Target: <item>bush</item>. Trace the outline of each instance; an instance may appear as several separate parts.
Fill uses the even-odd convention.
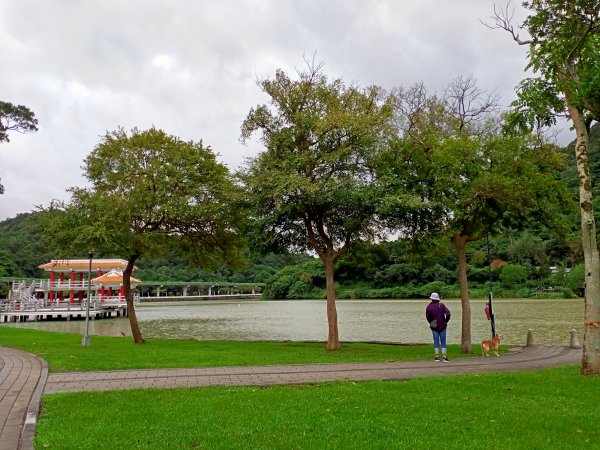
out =
[[[423,271],[423,275],[422,279],[425,280],[440,281],[447,284],[453,284],[456,280],[456,270],[450,270],[439,264],[437,264],[431,269],[427,269]],[[419,278],[416,279],[419,281]]]
[[[306,294],[308,293],[310,286],[304,281],[296,281],[290,287],[287,294],[287,298],[291,298],[295,299],[306,298]]]
[[[584,288],[585,280],[585,268],[584,264],[579,264],[574,267],[568,274],[566,274],[565,286],[571,290],[571,291],[575,291],[580,290]]]
[[[490,271],[489,267],[478,268],[469,266],[468,273],[468,280],[476,282],[484,282],[489,281]],[[454,273],[454,279],[456,279],[456,275]]]
[[[420,287],[417,291],[420,295],[428,297],[433,292],[438,292],[441,296],[445,296],[445,289],[447,286],[445,282],[439,281],[434,281],[424,285]]]
[[[314,291],[324,286],[325,282],[325,278],[323,266],[320,260],[311,260],[299,265],[287,266],[281,269],[266,282],[264,295],[267,299],[306,298],[312,297]]]
[[[515,293],[515,297],[522,298],[529,298],[534,296],[534,292],[532,289],[528,288],[520,288],[522,289],[518,289]]]
[[[503,269],[500,275],[500,279],[505,286],[509,287],[513,287],[518,284],[522,284],[526,281],[528,276],[526,267],[522,265],[512,264],[507,264]]]
[[[267,281],[264,292],[264,296],[269,299],[283,299],[287,298],[288,292],[290,288],[295,281],[294,277],[288,274],[280,274],[279,271],[276,275]]]

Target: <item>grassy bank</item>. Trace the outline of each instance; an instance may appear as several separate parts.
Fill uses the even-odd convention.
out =
[[[212,388],[122,391],[105,393],[54,394],[43,397],[44,411],[37,427],[36,448],[65,449],[93,448],[190,449],[199,448],[222,449],[338,449],[448,448],[457,449],[498,448],[509,449],[542,449],[592,448],[600,441],[597,406],[600,399],[600,377],[582,377],[575,366],[534,372],[430,378],[396,382],[340,382],[303,386],[277,386],[265,388]]]
[[[427,359],[432,357],[432,345],[405,346],[362,343],[343,343],[341,350],[333,352],[326,351],[324,342],[251,342],[151,339],[140,345],[133,344],[132,338],[91,336],[91,347],[82,347],[81,342],[81,335],[50,332],[20,328],[0,327],[0,345],[21,349],[44,358],[53,372],[163,368],[206,367],[215,366],[354,362],[365,361],[397,361]],[[460,345],[451,345],[448,350],[450,358],[460,357]]]

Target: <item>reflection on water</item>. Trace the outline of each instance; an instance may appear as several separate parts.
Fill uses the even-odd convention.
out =
[[[154,304],[141,304],[136,310],[144,338],[174,338],[244,340],[327,340],[326,302],[321,300],[275,301],[246,301],[190,302]],[[408,343],[431,342],[431,334],[423,314],[428,300],[337,300],[340,340],[345,341],[390,341]],[[523,299],[515,300],[499,299],[494,301],[497,328],[505,337],[505,343],[514,345],[525,344],[527,329],[532,328],[536,344],[541,345],[569,345],[569,331],[574,328],[583,339],[583,300],[539,300]],[[90,335],[131,336],[127,317],[90,321]],[[29,327],[47,330],[84,334],[85,321],[55,321],[2,324],[0,326]],[[491,336],[490,326],[485,317],[483,300],[472,300],[472,342],[476,343]],[[459,300],[445,300],[453,315],[448,331],[448,343],[460,343],[461,308]]]

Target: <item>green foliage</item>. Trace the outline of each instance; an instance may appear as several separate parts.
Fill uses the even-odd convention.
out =
[[[280,270],[272,277],[267,281],[263,296],[268,299],[316,298],[314,296],[320,296],[317,289],[322,289],[325,284],[325,275],[322,262],[316,259],[314,259],[298,265],[288,266]]]
[[[556,124],[557,120],[555,111],[563,111],[565,107],[564,99],[559,96],[557,92],[556,85],[544,79],[536,78],[527,78],[521,82],[517,88],[517,99],[511,103],[512,111],[507,115],[506,129],[517,129],[531,131],[544,127],[550,127]]]
[[[380,195],[378,185],[371,175],[371,160],[384,142],[386,131],[391,130],[391,111],[387,98],[381,89],[376,87],[360,88],[346,85],[339,79],[330,80],[320,71],[320,67],[310,67],[308,71],[299,73],[299,80],[293,80],[279,69],[273,80],[261,80],[258,85],[269,97],[271,106],[261,105],[251,109],[242,126],[242,139],[247,140],[257,131],[267,149],[249,161],[245,171],[239,175],[245,186],[250,216],[248,232],[254,247],[266,250],[301,252],[308,250],[316,251],[322,258],[326,255],[336,258],[345,253],[351,243],[378,232],[381,228],[376,216]]]
[[[39,121],[35,118],[35,114],[28,108],[22,105],[15,105],[9,102],[0,101],[0,143],[9,141],[8,131],[27,132],[34,132],[38,130],[37,125]]]
[[[46,227],[56,246],[66,254],[84,246],[104,255],[113,254],[133,262],[142,256],[154,257],[166,255],[174,246],[180,246],[192,255],[195,261],[204,266],[216,267],[224,262],[238,263],[238,241],[236,227],[240,222],[235,204],[237,192],[225,166],[217,162],[210,148],[191,141],[186,142],[153,128],[145,131],[132,130],[130,134],[121,129],[106,134],[85,161],[84,172],[92,186],[88,188],[71,188],[72,200],[68,205],[54,203],[46,211]]]
[[[411,192],[420,200],[414,208],[396,210],[390,207],[384,214],[386,220],[408,235],[426,237],[449,237],[454,244],[459,268],[457,275],[463,304],[469,302],[466,252],[468,243],[476,242],[505,228],[523,228],[532,220],[554,229],[564,228],[563,212],[576,207],[565,184],[558,175],[564,164],[564,156],[559,149],[528,132],[517,132],[504,125],[508,116],[498,114],[498,99],[480,90],[472,77],[460,77],[449,83],[442,96],[428,94],[422,83],[396,92],[397,140],[378,167],[378,176],[387,183],[387,194],[403,199]],[[470,352],[470,316],[463,314],[463,333],[464,352]],[[482,271],[471,270],[471,278],[483,282]],[[483,261],[485,256],[479,252],[474,260]],[[446,286],[440,279],[437,291]]]
[[[528,278],[528,274],[527,267],[517,264],[507,264],[502,270],[500,275],[500,279],[504,285],[510,287],[514,287],[519,284],[522,284]]]
[[[576,292],[584,289],[585,283],[585,264],[578,264],[566,275],[565,286],[569,289]]]
[[[572,106],[590,112],[596,120],[600,117],[600,76],[598,76],[597,62],[600,58],[600,3],[596,0],[580,0],[570,1],[566,7],[562,0],[533,0],[523,2],[523,6],[527,9],[529,13],[522,25],[530,34],[528,68],[532,68],[541,78],[531,82],[531,87],[523,89],[519,96],[523,103],[535,112],[545,105],[550,115],[563,113],[566,108],[566,101]],[[546,85],[540,90],[539,85]]]
[[[43,236],[43,228],[40,221],[42,213],[34,212],[25,214],[20,214],[16,217],[8,219],[0,223],[0,270],[1,276],[10,277],[43,277],[43,272],[37,267],[50,260],[52,255]]]
[[[596,123],[590,129],[589,136],[590,140],[588,148],[588,161],[591,178],[591,183],[594,213],[594,217],[597,222],[600,218],[600,123]],[[561,175],[569,187],[571,194],[574,199],[579,199],[579,179],[576,159],[575,144],[575,140],[564,149],[567,160],[568,166],[561,174]],[[579,226],[579,216],[573,216],[574,223]],[[598,227],[596,236],[599,243],[600,241],[600,227]]]
[[[33,132],[38,130],[37,126],[38,122],[33,112],[25,106],[21,105],[15,105],[8,102],[0,101],[0,143],[5,142],[9,142],[9,138],[8,131],[27,132]],[[0,195],[4,193],[4,187],[0,182]]]

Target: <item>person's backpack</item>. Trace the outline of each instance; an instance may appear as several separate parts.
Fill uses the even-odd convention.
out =
[[[433,319],[429,324],[431,329],[433,330],[437,328],[438,324],[437,319]],[[442,308],[442,304],[440,301],[439,306],[441,310]]]

